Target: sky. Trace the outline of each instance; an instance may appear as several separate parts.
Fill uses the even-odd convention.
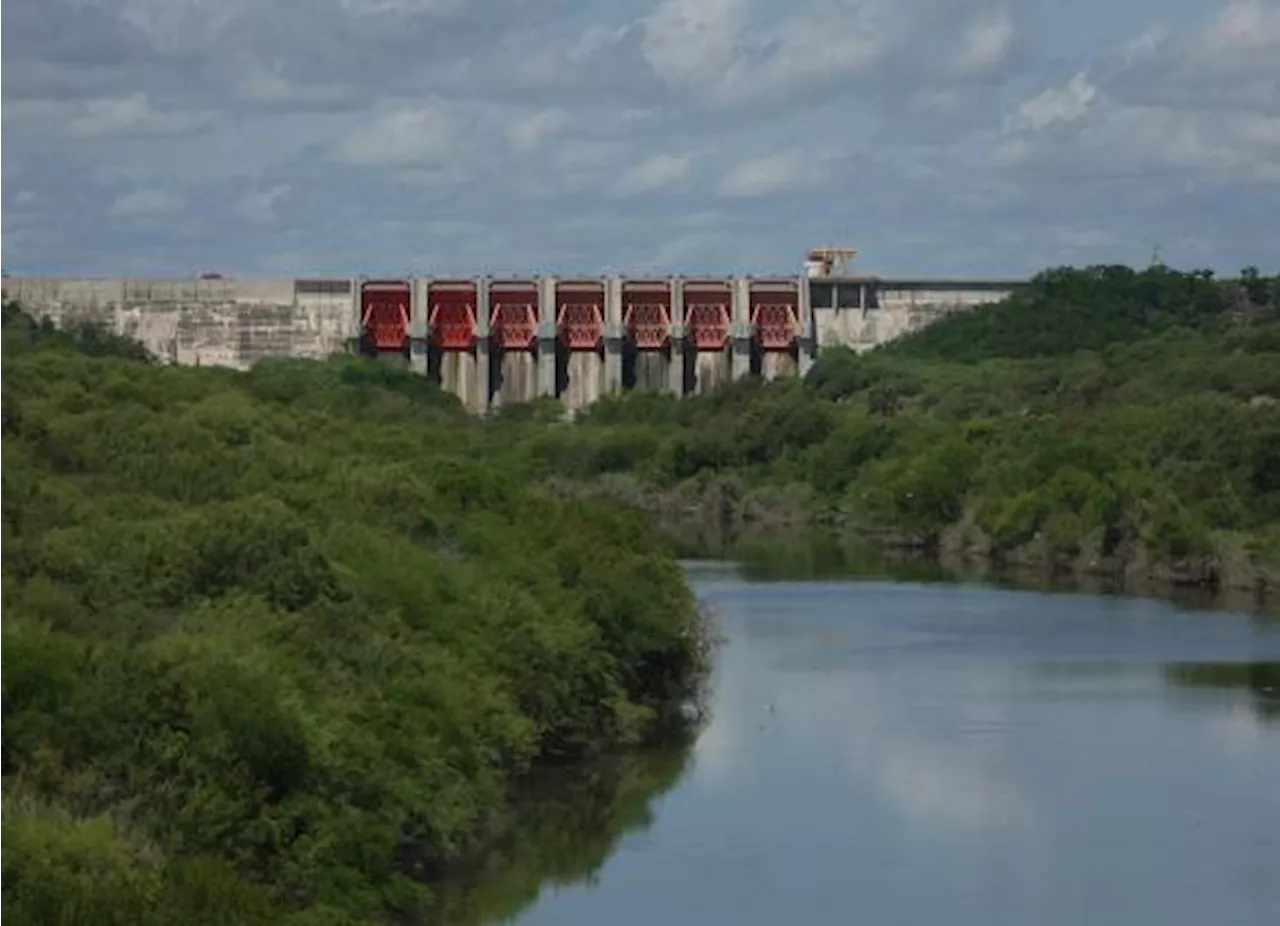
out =
[[[1161,261],[1180,267],[1280,270],[1280,0],[395,0],[6,0],[3,11],[2,260],[7,273],[227,275],[554,273],[793,273],[813,245],[858,247],[855,268],[887,276],[1024,277],[1050,266]]]

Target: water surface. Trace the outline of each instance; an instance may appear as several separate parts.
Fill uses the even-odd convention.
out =
[[[717,606],[724,641],[714,681],[713,717],[671,789],[649,803],[642,826],[617,835],[593,873],[531,890],[524,912],[506,921],[528,926],[695,924],[968,924],[1276,926],[1280,912],[1280,624],[1237,614],[1182,611],[1158,601],[887,582],[749,582],[706,566],[693,572],[698,591]]]

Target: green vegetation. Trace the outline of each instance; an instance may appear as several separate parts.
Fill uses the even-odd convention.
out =
[[[150,365],[137,346],[91,330],[56,332],[7,306],[4,319],[3,536],[4,907],[15,923],[126,924],[415,922],[468,906],[449,891],[450,878],[527,831],[510,807],[518,785],[539,767],[655,742],[686,725],[681,708],[696,698],[709,661],[703,623],[680,573],[643,522],[615,505],[554,497],[530,483],[514,453],[496,454],[485,429],[424,379],[352,357],[325,363],[268,362],[251,373]],[[592,786],[603,833],[642,820],[648,789],[669,784],[671,776],[620,774]],[[597,840],[574,864],[599,864],[608,840]]]
[[[1231,282],[1155,266],[1140,273],[1120,266],[1041,273],[1022,293],[978,311],[959,313],[869,354],[825,350],[804,381],[742,381],[710,396],[680,401],[658,394],[631,394],[602,401],[579,416],[576,425],[544,428],[528,441],[529,471],[631,498],[665,512],[697,510],[705,522],[754,520],[769,530],[797,515],[890,545],[907,545],[1008,562],[1141,573],[1180,582],[1253,587],[1280,582],[1280,280],[1247,272]]]
[[[1102,267],[1046,272],[1005,302],[950,318],[867,355],[827,349],[804,381],[742,381],[700,399],[641,392],[604,400],[565,423],[555,402],[541,401],[475,421],[428,380],[368,360],[264,363],[249,373],[152,365],[138,346],[90,329],[58,332],[6,307],[4,322],[3,500],[4,904],[18,922],[155,924],[423,922],[444,914],[463,922],[516,909],[544,877],[572,877],[597,866],[620,829],[643,823],[648,797],[679,775],[679,760],[611,765],[559,804],[514,803],[540,767],[650,744],[683,725],[681,707],[697,697],[708,666],[706,629],[666,545],[619,498],[683,525],[682,552],[707,551],[708,538],[742,527],[828,529],[888,548],[918,547],[996,562],[1043,564],[1249,589],[1280,583],[1280,278]],[[815,567],[845,555],[837,542],[815,554]]]

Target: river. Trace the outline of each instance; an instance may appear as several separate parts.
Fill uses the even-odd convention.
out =
[[[531,926],[640,926],[694,924],[961,924],[1274,926],[1280,922],[1280,621],[1241,614],[1184,610],[1152,600],[887,581],[747,582],[730,570],[701,565],[689,573],[699,594],[714,605],[723,637],[714,678],[711,720],[686,757],[656,756],[655,796],[628,805],[613,795],[586,815],[598,831],[573,835],[583,813],[561,813],[557,844],[590,841],[599,856],[542,876],[500,922]]]

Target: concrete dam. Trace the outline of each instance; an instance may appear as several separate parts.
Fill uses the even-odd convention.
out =
[[[3,297],[58,325],[88,322],[139,341],[162,362],[247,367],[268,357],[319,358],[354,350],[384,358],[436,379],[475,413],[544,396],[558,398],[571,410],[609,393],[635,388],[666,390],[679,395],[703,392],[726,380],[755,373],[768,379],[804,374],[820,350],[836,344],[863,351],[925,326],[951,312],[1003,298],[1025,282],[1005,280],[893,280],[870,276],[805,274],[771,277],[513,277],[372,279],[367,277],[258,279],[211,276],[187,279],[5,277]]]

